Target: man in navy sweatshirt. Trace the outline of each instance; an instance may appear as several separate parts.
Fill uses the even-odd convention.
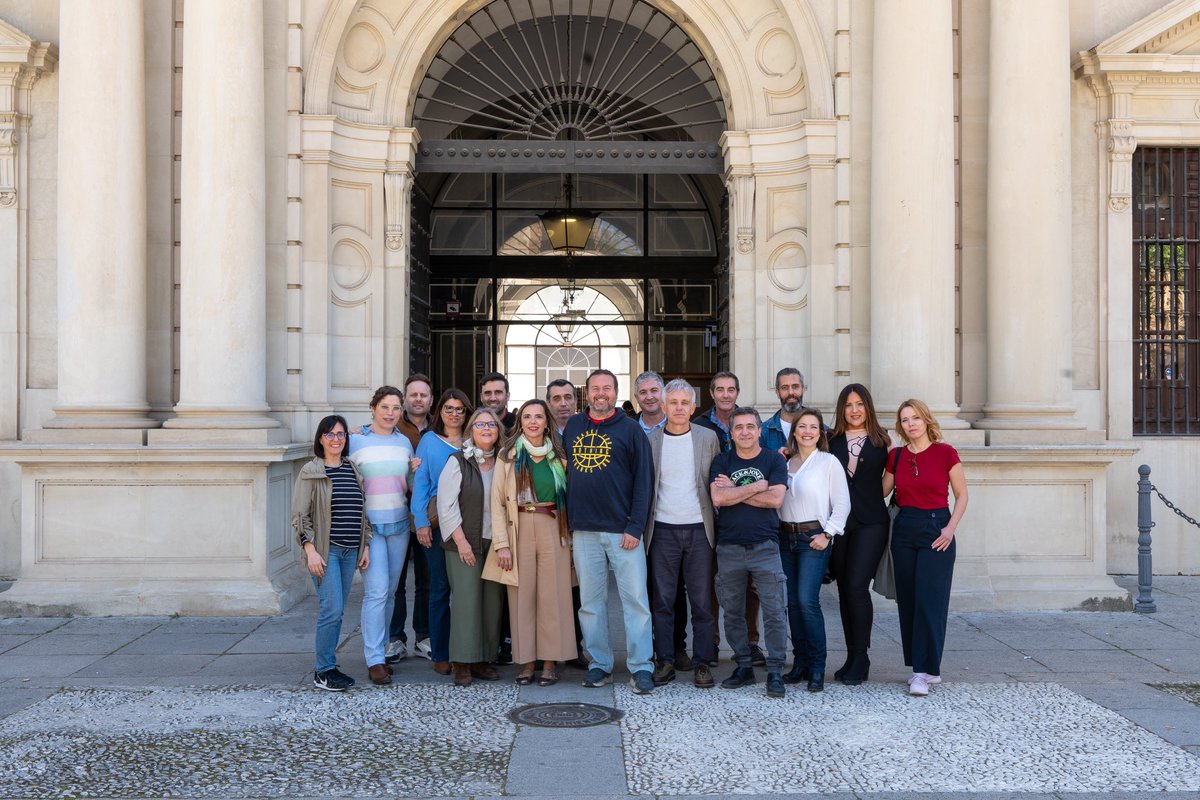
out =
[[[638,423],[617,409],[617,381],[614,373],[600,368],[590,374],[585,385],[588,410],[569,419],[563,437],[568,463],[568,520],[573,533],[573,555],[581,597],[579,616],[585,647],[592,660],[583,686],[598,687],[611,683],[614,662],[607,622],[607,575],[610,565],[616,580],[623,611],[630,685],[638,695],[652,692],[652,629],[647,587],[647,562],[641,537],[646,527],[654,484],[654,470],[649,444]]]

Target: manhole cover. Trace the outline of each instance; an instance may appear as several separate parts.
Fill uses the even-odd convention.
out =
[[[523,706],[510,712],[509,718],[513,723],[554,728],[578,728],[594,726],[618,720],[623,716],[623,712],[612,708],[592,704],[574,703],[550,703]]]

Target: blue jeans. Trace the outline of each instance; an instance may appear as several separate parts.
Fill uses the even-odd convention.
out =
[[[653,643],[647,584],[647,569],[645,549],[641,543],[635,548],[627,550],[621,548],[622,533],[575,531],[573,538],[573,558],[579,582],[581,604],[579,614],[584,646],[591,657],[590,668],[598,668],[610,673],[614,670],[614,656],[610,642],[607,613],[608,573],[610,566],[614,574],[621,602],[626,633],[627,667],[630,673],[652,670]]]
[[[373,525],[373,536],[369,544],[370,559],[368,567],[364,574],[364,590],[361,617],[361,628],[365,660],[368,667],[384,663],[390,623],[394,609],[395,593],[406,554],[410,535],[407,521],[382,525]]]
[[[451,614],[450,609],[450,587],[440,529],[435,525],[432,529],[431,547],[423,549],[429,570],[428,618],[431,660],[435,662],[449,662],[449,649]]]
[[[819,598],[824,574],[832,553],[832,545],[822,550],[815,550],[802,543],[798,551],[793,553],[788,543],[788,534],[782,532],[780,552],[783,570],[787,579],[787,613],[795,663],[808,667],[813,674],[823,674],[825,670],[827,644],[824,620]]]
[[[358,558],[358,548],[346,548],[331,544],[324,577],[320,579],[313,577],[318,601],[318,613],[315,638],[316,672],[324,672],[336,667],[336,653],[345,605],[352,586],[354,572]]]

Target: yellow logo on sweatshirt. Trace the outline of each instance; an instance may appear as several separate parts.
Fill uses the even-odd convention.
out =
[[[574,441],[572,449],[573,466],[578,471],[588,473],[603,469],[608,466],[611,460],[612,442],[610,437],[596,430],[589,430],[579,435]]]

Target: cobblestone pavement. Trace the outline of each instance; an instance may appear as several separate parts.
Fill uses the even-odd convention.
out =
[[[413,657],[396,665],[396,683],[386,688],[367,684],[355,619],[348,618],[339,656],[343,667],[360,685],[340,696],[311,689],[312,600],[274,618],[101,618],[0,620],[0,797],[569,797],[575,798],[748,796],[971,800],[1126,800],[1200,798],[1200,577],[1156,580],[1157,613],[952,614],[942,683],[926,699],[907,696],[893,611],[878,608],[870,682],[856,688],[832,684],[820,695],[792,689],[782,701],[766,698],[762,685],[731,691],[694,689],[686,676],[646,698],[633,695],[619,672],[617,686],[584,690],[574,669],[556,687],[517,687],[507,681],[458,689]],[[596,703],[625,711],[622,721],[573,731],[512,724],[505,715],[522,704],[540,702]],[[831,669],[843,659],[832,593],[825,601]],[[731,668],[724,659],[717,679]]]

